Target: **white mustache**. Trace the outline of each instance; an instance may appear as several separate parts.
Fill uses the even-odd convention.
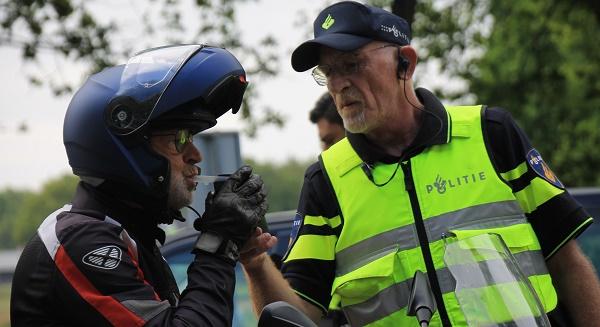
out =
[[[359,102],[361,101],[361,97],[359,93],[355,90],[353,89],[349,89],[343,93],[339,95],[339,101],[335,101],[337,102],[335,103],[340,105],[339,108],[341,108],[351,103],[355,102]]]
[[[183,171],[183,175],[186,177],[192,177],[198,175],[199,175],[201,168],[193,165],[188,165],[190,166],[186,166]]]

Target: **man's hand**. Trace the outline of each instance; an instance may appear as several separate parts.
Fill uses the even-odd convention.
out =
[[[268,233],[263,233],[260,227],[257,227],[254,232],[250,238],[246,243],[240,252],[240,256],[239,261],[247,267],[254,265],[260,265],[261,258],[264,259],[261,255],[267,251],[274,246],[277,242],[277,238]]]
[[[200,250],[223,255],[228,258],[235,261],[239,255],[239,251],[255,230],[258,223],[267,211],[266,194],[262,180],[258,175],[252,173],[252,168],[248,166],[243,166],[229,177],[217,191],[208,195],[206,201],[206,209],[202,217],[194,221],[194,227],[202,232],[196,246]]]

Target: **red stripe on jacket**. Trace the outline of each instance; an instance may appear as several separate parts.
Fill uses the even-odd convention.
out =
[[[76,266],[61,245],[58,249],[55,258],[56,265],[67,280],[83,299],[93,307],[114,326],[142,326],[146,323],[144,320],[130,311],[119,302],[110,296],[104,295],[100,293]]]

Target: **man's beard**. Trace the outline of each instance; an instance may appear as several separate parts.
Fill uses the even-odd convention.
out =
[[[173,209],[180,209],[186,206],[191,204],[192,200],[192,193],[195,189],[194,186],[191,190],[188,186],[184,176],[180,173],[173,173],[172,171],[171,175],[169,188],[168,203],[169,207]]]
[[[341,104],[355,102],[359,102],[364,104],[358,108],[344,109],[338,110],[343,121],[344,128],[352,133],[360,133],[364,132],[367,124],[366,117],[364,102],[361,95],[357,89],[353,88],[348,88],[338,98],[336,105]]]
[[[343,123],[345,129],[352,133],[362,133],[366,127],[366,119],[364,109],[359,112],[355,112],[350,115],[347,114],[343,116]]]

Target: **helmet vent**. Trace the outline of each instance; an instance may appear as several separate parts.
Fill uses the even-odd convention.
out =
[[[131,110],[127,107],[122,105],[118,105],[114,107],[111,113],[111,125],[117,128],[123,129],[127,129],[131,124],[132,120],[132,114]]]

